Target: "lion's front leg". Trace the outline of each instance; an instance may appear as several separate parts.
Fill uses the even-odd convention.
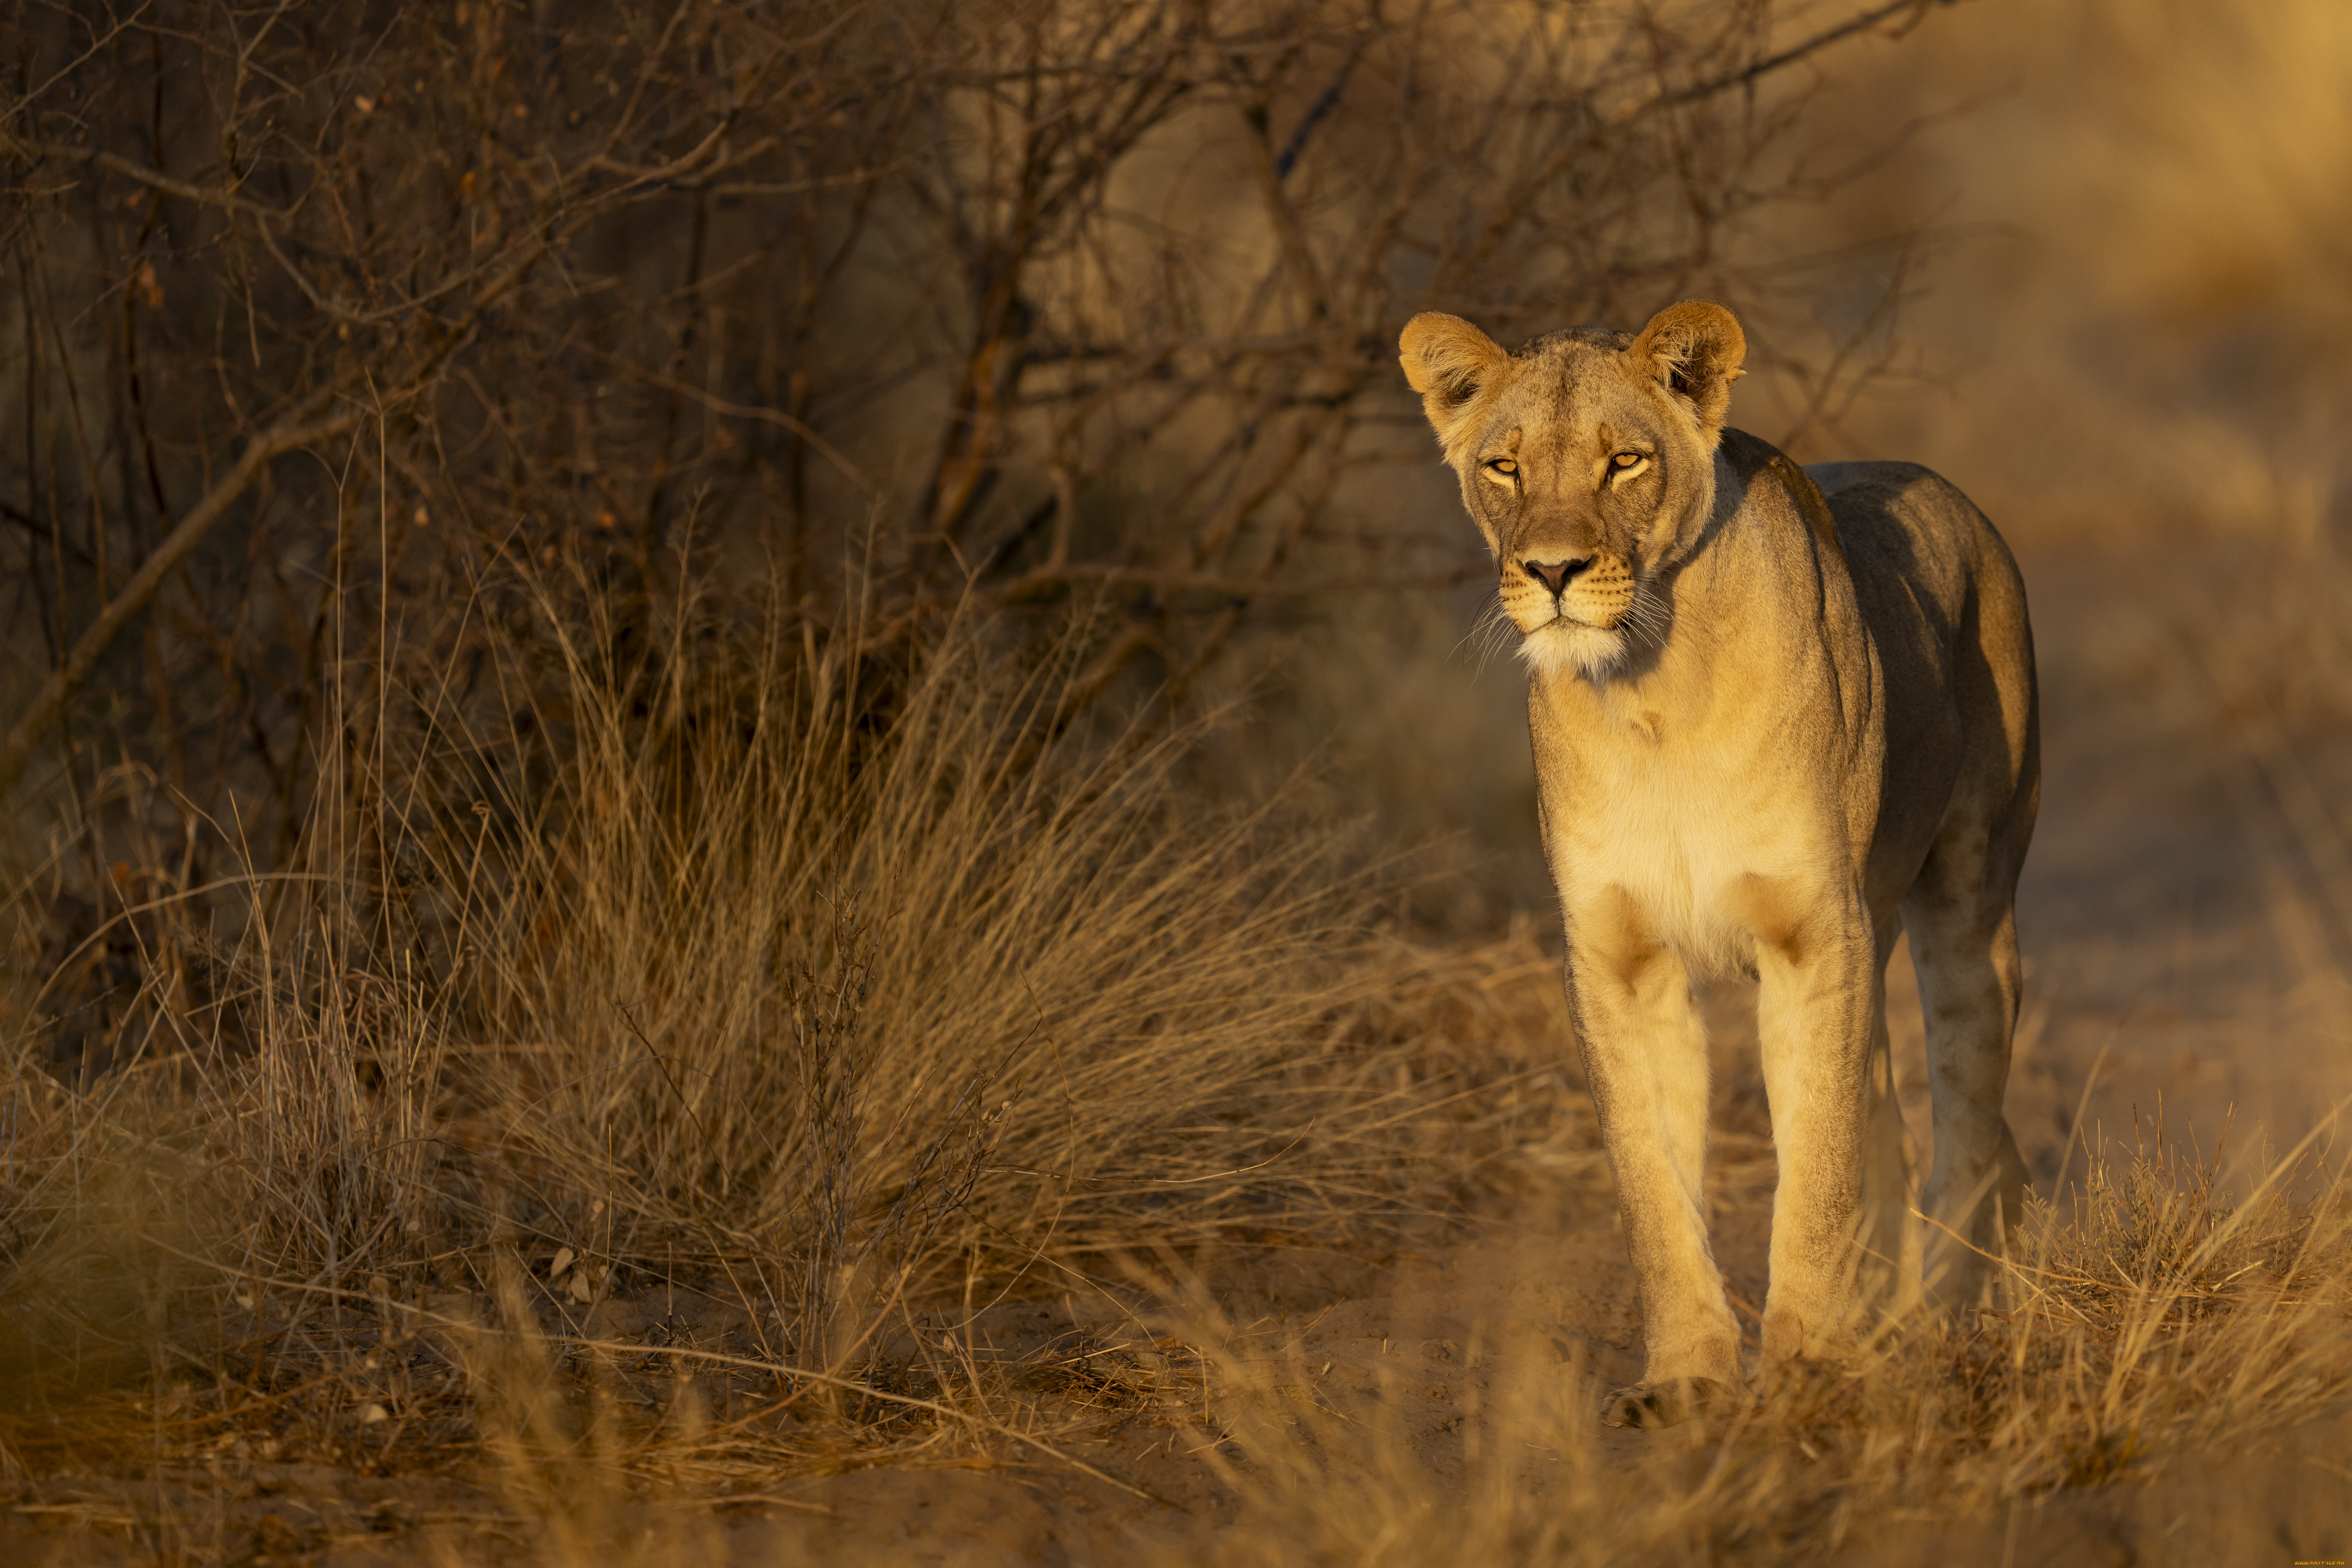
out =
[[[1708,1242],[1703,1188],[1709,1083],[1705,1036],[1690,995],[1688,973],[1679,958],[1651,937],[1622,895],[1613,891],[1592,909],[1571,914],[1569,978],[1579,1037],[1615,1184],[1643,1316],[1646,1358],[1643,1384],[1613,1396],[1608,1418],[1622,1426],[1675,1419],[1694,1404],[1741,1385],[1738,1331]]]
[[[1835,1357],[1852,1346],[1860,1310],[1856,1286],[1857,1237],[1874,1027],[1876,943],[1857,896],[1824,901],[1823,914],[1758,943],[1761,1056],[1779,1165],[1762,1339],[1767,1359]]]

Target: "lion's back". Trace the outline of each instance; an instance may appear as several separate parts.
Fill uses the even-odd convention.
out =
[[[1805,468],[1826,499],[1867,617],[1879,636],[1925,635],[1954,650],[1961,638],[1975,643],[1999,663],[2022,667],[2018,672],[2031,679],[2031,652],[2022,576],[2006,543],[1986,516],[1959,489],[1924,465],[1897,461],[1821,463]],[[1900,625],[1916,619],[1916,629]]]
[[[1905,754],[1948,722],[1958,752],[1927,765],[1931,773],[1948,766],[1975,776],[1979,791],[2013,803],[2007,808],[1979,803],[1987,816],[2016,816],[2014,831],[2029,833],[2038,777],[2038,696],[2023,580],[2013,555],[1989,519],[1958,487],[1917,463],[1828,462],[1805,468],[1828,501],[1862,611],[1878,649],[1888,689],[1890,767],[1901,772],[1916,760]],[[1927,794],[1941,793],[1922,780]]]

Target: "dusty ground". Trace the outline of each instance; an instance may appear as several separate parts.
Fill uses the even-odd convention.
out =
[[[2263,699],[2258,648],[2241,658],[2224,626],[2210,645],[2182,640],[2178,629],[2227,617],[2230,605],[2194,603],[2207,563],[2176,557],[2161,571],[2089,552],[2029,563],[2044,678],[2046,768],[2042,819],[2021,897],[2021,938],[2032,965],[2028,1068],[2011,1095],[2012,1119],[2040,1173],[2052,1173],[2052,1133],[2037,1095],[2083,1098],[2086,1121],[2116,1138],[2163,1109],[2169,1131],[2190,1128],[2210,1154],[2223,1136],[2246,1152],[2263,1137],[2279,1154],[2314,1132],[2352,1091],[2352,999],[2345,835],[2352,826],[2352,731],[2309,713],[2277,719]]]
[[[1520,1398],[1580,1399],[1638,1373],[1639,1320],[1602,1174],[1589,1150],[1563,1138],[1522,1149],[1512,1199],[1378,1256],[1338,1256],[1292,1245],[1208,1261],[1206,1297],[1187,1305],[1137,1293],[997,1306],[961,1331],[961,1354],[1011,1373],[1063,1457],[953,1458],[736,1486],[688,1510],[646,1512],[646,1531],[691,1533],[698,1560],[1079,1563],[1213,1552],[1251,1459],[1190,1345],[1206,1341],[1208,1315],[1283,1399],[1379,1412],[1389,1437],[1442,1486],[1491,1458],[1497,1421]],[[2021,904],[2030,997],[2010,1100],[2011,1120],[2041,1184],[2082,1167],[2084,1137],[2154,1131],[2249,1154],[2265,1139],[2275,1152],[2310,1133],[2352,1086],[2341,923],[2325,874],[2330,833],[2340,855],[2352,742],[2322,727],[2262,729],[2223,719],[2223,689],[2200,689],[2171,632],[2164,595],[2086,555],[2029,560],[2044,671],[2046,784],[2041,829]],[[15,1562],[196,1556],[403,1562],[436,1538],[466,1556],[509,1554],[532,1543],[508,1521],[516,1499],[454,1479],[378,1476],[227,1455],[204,1472],[21,1486],[0,1528],[0,1559]],[[1850,1563],[2290,1561],[2341,1547],[2352,1512],[2352,1425],[2335,1420],[2278,1433],[2221,1463],[2142,1467],[2132,1484],[2052,1493],[1962,1527],[1899,1519],[1861,1521],[1845,1543]],[[1761,1301],[1771,1166],[1744,996],[1730,989],[1709,999],[1719,1038],[1718,1253],[1743,1311]],[[730,1343],[727,1315],[674,1299],[615,1304],[598,1327],[644,1342],[659,1321],[709,1346]],[[1925,1140],[1916,993],[1898,957],[1892,1002],[1906,1110]],[[1628,1465],[1672,1438],[1595,1430],[1601,1453]],[[729,1391],[714,1381],[707,1397],[724,1419]],[[1132,1489],[1078,1473],[1073,1458]]]

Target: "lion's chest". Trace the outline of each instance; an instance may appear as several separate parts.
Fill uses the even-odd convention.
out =
[[[1585,724],[1538,749],[1538,785],[1543,798],[1548,861],[1573,929],[1580,910],[1631,909],[1653,939],[1675,950],[1696,974],[1753,972],[1759,910],[1810,906],[1852,877],[1839,817],[1805,768],[1791,763],[1808,749],[1750,729],[1675,735],[1672,726],[1637,714],[1631,723]]]

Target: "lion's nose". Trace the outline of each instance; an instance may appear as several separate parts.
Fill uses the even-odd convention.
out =
[[[1591,557],[1580,559],[1547,563],[1532,560],[1523,560],[1522,566],[1528,574],[1543,584],[1555,598],[1562,592],[1568,582],[1590,565]]]

